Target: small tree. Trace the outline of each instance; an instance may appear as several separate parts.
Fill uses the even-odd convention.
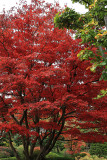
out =
[[[79,141],[77,137],[72,138],[72,135],[66,135],[64,136],[66,140],[64,147],[65,146],[66,149],[67,147],[67,151],[66,152],[72,155],[73,154],[75,154],[80,153],[82,145],[83,146],[85,147],[86,146],[85,142],[81,141]]]

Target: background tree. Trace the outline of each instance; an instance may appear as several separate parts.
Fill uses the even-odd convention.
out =
[[[80,153],[82,146],[85,147],[86,146],[85,142],[81,141],[78,140],[78,137],[72,138],[72,135],[68,134],[70,135],[66,135],[66,133],[64,136],[67,141],[65,143],[65,145],[64,145],[67,150],[65,151],[68,153],[72,155],[78,153]]]
[[[97,68],[95,74],[85,69],[89,66],[89,62],[84,61],[82,62],[77,59],[77,55],[84,47],[79,44],[81,40],[79,39],[73,40],[71,33],[75,33],[71,30],[60,30],[54,27],[53,19],[55,15],[60,9],[58,5],[53,6],[50,4],[45,4],[40,1],[32,1],[31,6],[23,5],[21,9],[19,8],[13,15],[11,10],[8,15],[4,12],[0,17],[0,70],[0,130],[4,132],[8,137],[11,149],[13,150],[17,160],[21,159],[12,141],[13,141],[16,135],[19,136],[23,146],[23,153],[25,157],[25,160],[32,160],[33,156],[34,148],[38,142],[40,147],[40,152],[36,158],[36,160],[43,160],[47,154],[51,151],[58,139],[65,134],[69,134],[73,136],[77,136],[79,140],[99,142],[105,142],[107,137],[106,135],[107,131],[106,98],[102,97],[100,101],[92,98],[96,97],[100,90],[105,88],[106,84],[105,81],[98,81],[101,74],[101,68]],[[86,129],[87,132],[81,132],[81,128]],[[88,129],[91,128],[88,133]]]
[[[89,151],[91,155],[97,155],[99,157],[103,157],[107,158],[107,142],[106,142],[102,144],[100,143],[92,143],[90,147],[90,150]]]
[[[94,72],[95,72],[97,67],[99,67],[103,68],[101,79],[107,80],[107,30],[106,32],[107,28],[107,1],[105,0],[72,0],[73,3],[78,2],[85,5],[89,10],[88,12],[84,14],[80,14],[76,12],[72,9],[68,8],[68,7],[62,12],[57,13],[54,19],[55,26],[61,28],[66,28],[75,30],[76,38],[80,38],[82,39],[81,44],[85,45],[84,46],[84,49],[80,51],[77,56],[82,60],[90,60],[91,64],[92,63],[87,69],[89,69]],[[104,29],[105,27],[106,29],[106,30]]]

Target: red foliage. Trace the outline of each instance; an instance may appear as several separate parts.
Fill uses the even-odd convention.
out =
[[[73,154],[80,153],[82,145],[83,146],[85,147],[86,146],[85,142],[81,141],[80,142],[76,136],[73,140],[72,137],[73,136],[68,135],[66,136],[68,137],[64,136],[66,140],[70,140],[67,142],[65,142],[67,143],[63,146],[68,149],[66,151],[67,153],[72,155]]]
[[[38,139],[41,148],[43,148],[43,142],[46,138],[50,141],[48,147],[45,146],[47,153],[52,149],[57,139],[62,134],[68,133],[78,137],[86,141],[99,141],[103,142],[106,141],[107,135],[106,137],[107,129],[106,125],[107,123],[107,117],[106,98],[104,98],[97,100],[92,99],[98,95],[101,89],[105,89],[107,85],[105,81],[98,81],[101,74],[100,68],[99,70],[98,68],[95,74],[86,69],[89,65],[88,61],[81,61],[77,59],[77,54],[84,47],[79,44],[80,40],[73,40],[71,34],[73,30],[59,30],[58,28],[54,28],[53,19],[59,8],[58,4],[54,7],[48,4],[43,6],[42,2],[34,1],[31,6],[24,5],[22,9],[18,9],[17,13],[8,15],[4,14],[0,15],[0,26],[1,24],[0,31],[1,36],[0,39],[0,122],[0,129],[9,133],[12,133],[12,137],[15,133],[22,135],[22,142],[25,135],[24,141],[29,145],[34,139],[35,143]],[[92,128],[89,133],[83,133],[79,130],[83,128],[87,130]],[[44,128],[43,132],[39,132],[41,128]],[[96,128],[97,131],[92,130]]]

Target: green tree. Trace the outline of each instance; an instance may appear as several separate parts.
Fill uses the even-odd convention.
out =
[[[92,143],[90,147],[90,151],[89,151],[91,155],[96,155],[100,157],[104,156],[102,157],[107,157],[107,142],[103,143],[104,144],[100,143]]]
[[[103,68],[101,79],[107,80],[107,20],[106,22],[107,16],[107,0],[71,0],[73,3],[78,2],[85,5],[85,7],[89,9],[89,11],[88,12],[84,14],[80,14],[78,13],[74,10],[67,7],[64,11],[57,13],[54,19],[55,27],[64,28],[75,30],[75,38],[81,38],[81,45],[83,49],[81,50],[77,56],[82,60],[90,60],[91,64],[87,69],[88,70],[89,69],[93,72],[95,72],[97,67],[102,68]],[[105,29],[106,27],[106,31]]]

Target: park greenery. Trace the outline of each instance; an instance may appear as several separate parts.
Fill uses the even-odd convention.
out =
[[[46,160],[79,160],[77,159],[82,160],[106,160],[107,158],[107,143],[102,144],[100,143],[92,143],[90,146],[90,148],[88,152],[85,151],[85,149],[84,149],[84,153],[82,149],[80,153],[73,154],[71,155],[67,153],[65,148],[61,149],[60,152],[57,152],[57,146],[56,148],[56,152],[55,150],[51,152],[46,156]],[[10,149],[8,145],[10,144],[6,143],[5,146],[1,146],[0,147],[0,160],[16,160],[16,158],[14,156],[14,152]],[[22,160],[24,159],[23,152],[23,146],[21,145],[17,146],[17,143],[14,142],[20,156]],[[34,156],[32,160],[36,160],[35,159],[40,151],[40,148],[39,147],[35,147]],[[6,147],[7,144],[8,147]]]
[[[71,0],[73,3],[78,2],[85,5],[86,9],[87,7],[89,11],[84,14],[80,14],[78,13],[74,10],[68,7],[67,7],[62,11],[57,13],[54,19],[55,26],[60,28],[64,28],[76,30],[75,31],[76,38],[81,38],[82,41],[80,42],[83,46],[83,49],[78,53],[77,57],[78,57],[82,60],[90,60],[91,64],[90,65],[87,69],[89,69],[93,72],[95,72],[97,67],[103,68],[101,79],[107,80],[107,1],[105,0]]]

